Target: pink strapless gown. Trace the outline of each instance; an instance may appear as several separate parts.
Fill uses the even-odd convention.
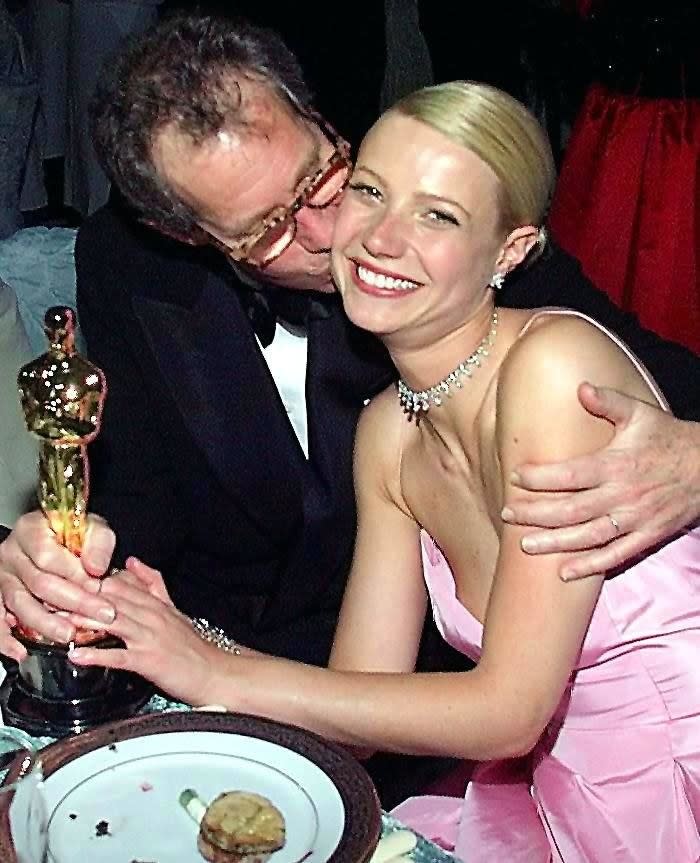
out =
[[[469,863],[543,863],[550,861],[586,863],[693,863],[700,859],[700,526],[670,543],[616,577],[605,581],[566,694],[533,752],[525,759],[481,763],[472,775],[464,799],[434,796],[409,799],[394,811],[398,818]],[[440,550],[427,534],[423,534],[423,565],[436,623],[447,642],[476,661],[480,655],[482,626],[457,599],[452,573]]]

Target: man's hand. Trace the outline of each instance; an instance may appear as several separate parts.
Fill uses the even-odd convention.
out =
[[[515,484],[527,490],[565,493],[553,498],[544,495],[541,500],[513,503],[501,514],[506,522],[551,529],[530,534],[522,539],[523,550],[532,554],[568,551],[582,553],[567,561],[561,573],[563,579],[573,579],[610,570],[673,535],[700,518],[700,424],[681,421],[659,409],[610,389],[582,384],[578,392],[580,402],[589,413],[607,419],[615,426],[615,435],[609,445],[597,453],[550,465],[524,465],[518,468]]]
[[[76,612],[103,623],[110,623],[114,618],[114,609],[106,599],[100,596],[101,578],[107,570],[114,547],[115,537],[104,521],[97,516],[89,516],[82,557],[78,558],[59,544],[41,512],[34,512],[20,518],[11,534],[0,546],[0,653],[20,661],[26,656],[26,649],[12,636],[11,627],[18,620],[51,640],[66,643],[73,637],[76,628],[63,615],[52,613],[41,602],[47,603],[51,608]]]

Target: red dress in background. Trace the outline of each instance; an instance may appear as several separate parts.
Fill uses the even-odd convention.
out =
[[[676,35],[683,36],[682,27],[660,29],[659,19],[653,20],[657,30],[647,29],[642,40],[629,19],[618,41],[611,39],[607,47],[620,48],[626,35],[639,50],[620,64],[602,61],[609,72],[608,81],[591,85],[570,136],[550,214],[550,227],[556,242],[579,259],[588,277],[624,309],[635,312],[643,325],[700,353],[700,99],[687,96],[698,84],[682,50],[673,41]],[[632,66],[665,57],[671,60],[661,71],[645,67],[634,73]]]

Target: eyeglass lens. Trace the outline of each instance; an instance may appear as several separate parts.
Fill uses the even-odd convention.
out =
[[[272,224],[263,235],[250,249],[246,257],[250,263],[259,265],[270,262],[280,255],[293,241],[296,231],[296,218],[294,213],[289,213],[279,221]],[[318,179],[317,183],[307,191],[300,202],[301,206],[321,209],[330,205],[344,189],[349,173],[349,166],[345,161],[339,161]]]

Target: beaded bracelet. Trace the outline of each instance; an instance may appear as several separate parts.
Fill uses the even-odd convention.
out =
[[[190,623],[199,636],[205,641],[214,645],[224,651],[239,656],[243,653],[237,643],[225,633],[223,629],[212,625],[204,618],[190,618]]]

